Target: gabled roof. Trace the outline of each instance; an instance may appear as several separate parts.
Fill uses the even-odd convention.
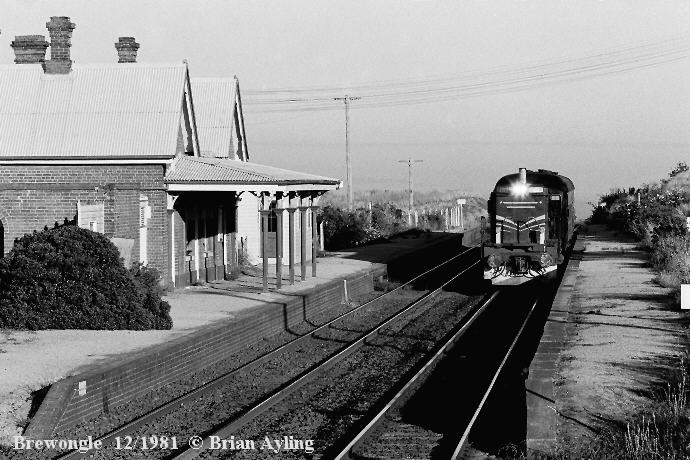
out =
[[[0,159],[135,158],[173,158],[176,154],[186,88],[189,80],[186,64],[123,64],[75,65],[68,75],[46,75],[40,65],[26,65],[0,66]],[[195,137],[195,130],[191,126],[190,130]],[[195,150],[198,144],[194,138]]]
[[[274,185],[315,184],[332,185],[333,190],[340,185],[340,181],[336,179],[252,163],[220,158],[203,158],[188,156],[180,156],[175,161],[170,171],[165,178],[166,183],[185,184],[214,184],[261,185],[265,184]]]
[[[242,110],[239,91],[239,83],[237,78],[192,78],[191,81],[198,133],[201,140],[201,157],[228,157],[246,161],[248,157]]]

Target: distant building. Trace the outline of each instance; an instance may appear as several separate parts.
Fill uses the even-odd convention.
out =
[[[0,255],[9,252],[13,240],[28,232],[75,218],[78,225],[103,233],[115,242],[127,262],[140,262],[158,268],[167,280],[179,287],[196,281],[222,279],[242,256],[256,263],[262,254],[261,213],[266,224],[267,261],[275,264],[276,248],[282,246],[281,256],[287,262],[291,245],[296,263],[311,258],[314,235],[312,212],[320,195],[341,185],[339,180],[250,163],[238,79],[190,79],[187,64],[142,64],[135,62],[139,44],[131,37],[121,37],[116,46],[120,63],[109,65],[76,65],[70,60],[71,35],[75,25],[66,17],[54,17],[46,24],[50,33],[50,46],[41,35],[17,36],[12,43],[16,65],[0,67]],[[282,220],[282,245],[276,242],[278,220]],[[45,60],[46,47],[51,46],[51,60]],[[291,233],[287,223],[294,221]]]

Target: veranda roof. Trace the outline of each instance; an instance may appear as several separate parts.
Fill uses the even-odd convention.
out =
[[[333,190],[340,187],[341,181],[337,179],[252,163],[220,158],[180,156],[175,161],[165,179],[169,190],[231,190],[238,189],[237,186],[286,186],[293,185],[313,186],[319,190]],[[195,185],[200,187],[189,187]]]

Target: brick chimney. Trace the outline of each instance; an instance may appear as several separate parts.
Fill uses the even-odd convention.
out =
[[[54,16],[46,25],[50,35],[51,59],[45,62],[44,68],[46,73],[53,74],[68,74],[71,70],[72,61],[70,57],[71,38],[72,30],[77,26],[70,21],[70,17],[60,17]]]
[[[46,50],[49,45],[44,36],[42,35],[25,35],[21,36],[15,36],[15,40],[11,44],[15,54],[15,63],[20,64],[32,64],[43,63],[45,59]]]
[[[140,46],[140,44],[136,42],[134,37],[119,37],[118,42],[114,44],[118,54],[118,63],[135,63],[137,56],[137,51]]]

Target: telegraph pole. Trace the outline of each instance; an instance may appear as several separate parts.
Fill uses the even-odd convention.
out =
[[[411,220],[413,205],[413,186],[412,171],[412,167],[414,163],[420,163],[424,160],[411,159],[406,160],[398,160],[399,163],[408,163],[408,187],[409,192],[408,215],[408,226],[411,226]]]
[[[358,100],[362,97],[352,97],[345,95],[344,97],[334,98],[334,100],[343,101],[345,106],[345,132],[346,154],[346,190],[348,209],[353,210],[354,208],[353,199],[352,176],[350,154],[349,149],[349,101]]]

